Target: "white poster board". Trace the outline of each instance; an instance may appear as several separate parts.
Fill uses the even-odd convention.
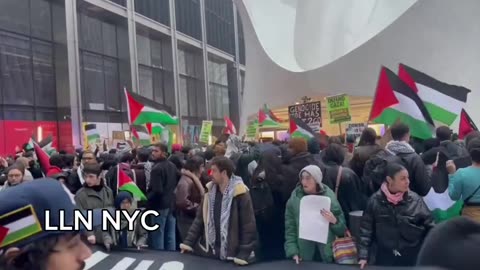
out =
[[[299,238],[316,242],[326,244],[327,242],[329,231],[329,223],[321,214],[321,210],[324,209],[330,211],[331,203],[330,198],[325,196],[312,195],[308,195],[303,197],[300,203],[299,228]]]

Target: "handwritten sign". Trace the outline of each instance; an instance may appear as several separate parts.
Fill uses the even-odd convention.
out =
[[[342,94],[342,95],[331,96],[326,98],[327,100],[327,110],[329,114],[331,124],[346,122],[351,120],[351,116],[349,111],[350,107],[349,102],[349,98],[346,94]]]
[[[350,123],[352,124],[348,124],[346,134],[348,135],[346,136],[351,136],[355,138],[355,139],[361,136],[361,135],[367,126],[367,124],[363,123]]]
[[[301,104],[293,105],[288,108],[290,117],[291,115],[303,121],[308,124],[313,131],[319,132],[322,126],[321,109],[321,101],[316,101],[318,102],[313,102]]]
[[[209,139],[212,133],[212,131],[213,121],[203,121],[202,124],[202,126],[200,134],[199,142],[207,144],[209,143]]]

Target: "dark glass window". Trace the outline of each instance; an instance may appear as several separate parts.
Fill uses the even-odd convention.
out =
[[[18,33],[29,35],[30,31],[29,0],[0,0],[0,27],[6,30],[9,30]]]
[[[199,0],[176,0],[175,2],[176,20],[176,24],[177,30],[181,32],[202,41],[201,22],[200,9],[200,5]]]
[[[238,32],[239,50],[239,62],[244,65],[245,65],[246,61],[245,46],[245,41],[243,27],[240,15],[237,11],[238,25]]]
[[[108,0],[112,2],[113,2],[122,6],[126,6],[126,0]]]
[[[35,97],[35,103],[37,106],[50,107],[55,107],[57,103],[56,100],[55,77],[55,73],[53,63],[53,49],[51,44],[46,42],[38,41],[33,41],[32,47],[33,55],[33,69]]]
[[[209,93],[211,114],[213,119],[223,119],[224,115],[230,116],[230,111],[229,107],[230,103],[229,93],[228,78],[227,63],[221,63],[209,60],[208,64],[209,68]]]
[[[218,0],[205,0],[206,21],[207,35],[207,40],[208,44],[233,55],[235,54],[234,45],[234,30],[233,9],[233,5],[232,1]]]
[[[88,121],[98,121],[107,119],[106,111],[121,113],[122,109],[122,96],[123,86],[120,85],[120,76],[118,53],[119,55],[118,38],[118,26],[84,14],[80,14],[79,36],[81,37],[80,50],[81,62],[82,90],[83,110],[87,115]]]
[[[31,20],[31,35],[38,38],[52,40],[52,27],[51,20],[52,22],[51,13],[51,6],[49,2],[45,0],[31,0],[31,10],[30,14]],[[17,2],[16,0],[12,2]]]
[[[160,104],[165,105],[171,108],[173,113],[175,110],[175,98],[173,80],[172,64],[171,43],[167,38],[163,40],[150,38],[142,35],[137,35],[137,47],[139,63],[139,94]]]
[[[188,118],[204,119],[206,115],[205,96],[205,91],[203,77],[203,67],[201,54],[198,52],[179,49],[178,53],[179,69],[180,77],[179,83],[181,115]]]
[[[33,72],[32,67],[32,62],[30,45],[30,39],[13,33],[0,32],[0,49],[1,75],[3,95],[3,100],[4,104],[9,104],[28,105],[33,106],[34,102],[33,81],[32,76]]]
[[[165,25],[170,25],[169,6],[169,0],[135,0],[135,10],[136,12]]]

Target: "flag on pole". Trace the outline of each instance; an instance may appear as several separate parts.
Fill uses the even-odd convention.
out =
[[[298,137],[307,139],[307,140],[314,137],[315,136],[315,132],[310,128],[308,124],[307,124],[303,121],[293,116],[290,116],[290,133],[292,138]]]
[[[478,131],[478,129],[477,127],[466,111],[463,109],[462,109],[460,118],[459,129],[459,138],[462,139],[471,132],[474,131]]]
[[[125,95],[126,95],[129,123],[135,125],[140,125],[150,123],[160,123],[166,125],[177,125],[179,122],[177,117],[173,116],[164,110],[160,110],[147,106],[136,100],[133,94],[124,89]]]
[[[97,129],[96,124],[86,124],[85,127],[85,133],[87,137],[87,142],[89,145],[96,144],[100,139],[100,134]]]
[[[145,195],[136,184],[120,167],[121,166],[117,166],[117,186],[118,184],[117,190],[122,191],[127,191],[131,193],[133,197],[137,200],[144,201],[148,200],[147,199]]]
[[[229,117],[225,115],[224,118],[225,122],[225,126],[224,133],[227,134],[231,134],[236,135],[237,133],[236,127],[235,127],[233,123]]]
[[[272,119],[269,114],[265,113],[266,112],[262,109],[260,109],[258,114],[258,118],[259,126],[264,128],[267,127],[276,128],[280,127],[280,124]]]
[[[279,123],[285,121],[283,121],[275,115],[271,109],[266,105],[268,104],[264,104],[264,112],[268,115],[269,115],[272,120]]]
[[[134,141],[138,144],[145,146],[150,145],[151,143],[151,137],[145,125],[133,125],[135,126],[131,126],[132,133]]]
[[[392,125],[398,120],[408,125],[410,128],[412,136],[422,139],[432,138],[434,123],[427,109],[417,94],[395,74],[390,70],[383,66],[380,73],[375,96],[370,115],[370,120],[374,122],[388,125]]]
[[[425,105],[433,120],[438,126],[443,125],[450,126],[456,119],[466,104],[468,95],[471,91],[467,88],[448,84],[439,81],[426,74],[412,68],[404,64],[400,64],[398,73],[400,78],[412,89],[416,92]]]

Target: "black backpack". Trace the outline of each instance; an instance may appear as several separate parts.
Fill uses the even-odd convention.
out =
[[[269,184],[263,179],[256,177],[253,182],[252,186],[249,192],[251,197],[254,211],[257,223],[258,224],[267,224],[271,221],[273,217],[274,203],[273,194]]]
[[[370,196],[374,193],[379,190],[386,176],[386,171],[385,171],[387,164],[392,163],[396,163],[405,166],[405,161],[401,157],[394,155],[389,152],[385,150],[381,150],[376,154],[369,159],[365,164],[362,180],[367,187],[368,196]]]

